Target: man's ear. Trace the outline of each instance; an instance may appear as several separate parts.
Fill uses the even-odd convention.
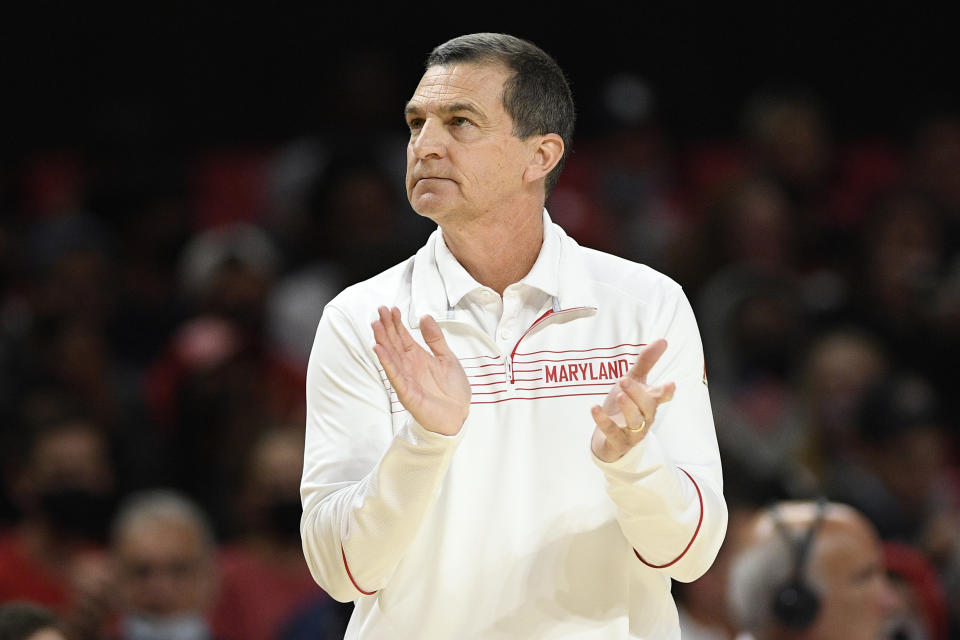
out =
[[[564,150],[564,143],[560,135],[553,133],[535,137],[537,141],[530,161],[524,173],[524,180],[528,182],[534,182],[547,176],[557,165],[563,156]]]

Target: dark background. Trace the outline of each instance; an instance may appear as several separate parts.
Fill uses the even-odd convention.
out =
[[[750,92],[766,84],[801,84],[828,98],[833,122],[844,135],[905,134],[916,117],[957,103],[947,92],[957,49],[950,21],[932,7],[903,3],[839,3],[832,7],[797,3],[766,3],[761,7],[690,3],[622,8],[601,4],[576,4],[571,9],[449,5],[440,7],[355,5],[331,9],[323,3],[220,6],[168,3],[105,8],[85,3],[35,2],[2,20],[4,94],[3,154],[6,159],[39,147],[73,144],[129,149],[142,144],[165,148],[228,142],[266,142],[297,134],[401,126],[401,106],[419,76],[421,63],[433,45],[469,31],[505,31],[533,40],[556,58],[571,78],[580,111],[580,133],[588,134],[604,124],[595,117],[598,83],[616,71],[631,70],[647,80],[657,92],[659,120],[678,137],[699,137],[735,133],[741,101]],[[358,78],[355,62],[376,59],[382,76]],[[369,94],[387,98],[384,104],[361,104]],[[382,84],[375,92],[362,85],[371,79]]]

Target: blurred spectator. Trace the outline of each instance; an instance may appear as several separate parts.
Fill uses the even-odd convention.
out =
[[[631,260],[638,260],[658,270],[665,270],[668,252],[678,236],[685,231],[685,214],[674,181],[674,163],[668,138],[655,118],[657,97],[651,85],[633,73],[618,73],[606,80],[601,92],[604,133],[593,145],[585,144],[582,150],[592,171],[593,193],[587,195],[588,214],[578,225],[568,227],[564,217],[557,218],[558,222],[583,244],[602,250],[610,250]],[[568,176],[565,172],[559,184],[564,185]]]
[[[109,339],[115,358],[128,369],[134,369],[137,375],[157,357],[164,344],[185,313],[185,302],[178,286],[178,273],[173,268],[187,241],[189,221],[185,205],[174,196],[164,196],[155,200],[144,196],[145,201],[136,203],[132,214],[125,210],[116,228],[123,241],[117,248],[116,305],[107,325]]]
[[[673,592],[677,600],[680,621],[681,635],[684,640],[734,640],[739,630],[726,605],[727,584],[729,579],[730,562],[743,542],[747,527],[755,513],[753,507],[731,505],[726,535],[722,546],[711,568],[697,580],[689,583],[674,583]]]
[[[68,640],[64,627],[55,614],[51,611],[28,602],[11,602],[0,606],[0,640]]]
[[[83,592],[84,573],[94,565],[105,540],[114,494],[114,477],[105,439],[95,427],[79,419],[60,419],[36,429],[22,450],[23,456],[19,469],[13,473],[11,494],[22,515],[20,522],[12,529],[0,534],[0,601],[17,598],[25,598],[57,609],[65,614],[85,605],[84,598],[98,595]]]
[[[724,279],[717,275],[727,270],[744,271],[772,276],[787,276],[795,272],[797,231],[801,226],[793,220],[794,215],[791,206],[782,189],[769,179],[748,177],[729,184],[710,200],[710,206],[701,223],[701,234],[688,237],[682,269],[688,271],[691,282],[701,287],[711,280]]]
[[[956,248],[960,226],[960,117],[955,114],[942,114],[927,119],[919,124],[914,141],[912,162],[915,184],[948,214],[952,236],[952,246]]]
[[[230,320],[243,330],[254,336],[263,329],[263,314],[266,294],[280,266],[280,257],[268,236],[254,225],[237,223],[208,230],[194,237],[185,248],[180,265],[182,287],[198,312],[217,315]]]
[[[272,288],[268,302],[268,321],[267,331],[271,347],[287,362],[301,370],[305,370],[319,321],[325,306],[342,288],[343,280],[336,265],[326,263],[317,263],[285,276]]]
[[[918,543],[931,517],[945,508],[955,508],[957,496],[952,495],[945,455],[945,443],[938,403],[934,391],[926,381],[916,376],[899,373],[887,377],[873,384],[866,394],[859,410],[857,435],[861,444],[859,458],[835,465],[830,482],[830,495],[855,506],[875,523],[882,537]],[[960,545],[960,531],[955,542]]]
[[[803,452],[803,465],[814,477],[811,482],[821,485],[832,464],[847,464],[859,453],[858,414],[864,395],[886,372],[888,367],[885,356],[877,342],[863,332],[853,328],[844,328],[830,331],[816,338],[808,348],[800,376],[801,417],[805,425],[806,439]]]
[[[875,530],[868,520],[848,506],[835,503],[790,502],[778,504],[757,516],[748,526],[744,543],[732,562],[729,584],[728,603],[740,629],[751,634],[755,640],[815,638],[819,640],[875,640],[890,627],[895,612],[902,606],[885,573],[883,551]]]
[[[831,176],[833,144],[824,108],[819,100],[809,91],[804,89],[772,88],[757,93],[750,98],[745,109],[744,124],[748,138],[757,156],[761,168],[783,188],[792,202],[806,212],[816,208],[825,196],[825,189]]]
[[[268,425],[279,422],[298,423],[303,420],[303,372],[295,371],[274,356],[255,335],[252,342],[249,335],[234,323],[221,317],[208,315],[189,320],[177,331],[164,355],[147,373],[148,395],[161,428],[170,466],[168,473],[172,482],[200,503],[221,535],[229,535],[233,527],[230,503],[242,475],[242,462],[250,445]]]
[[[299,529],[301,511],[299,485],[303,461],[303,430],[286,428],[267,431],[258,440],[250,454],[240,495],[239,507],[246,530],[240,540],[224,549],[220,556],[221,585],[219,602],[214,617],[216,632],[226,640],[258,640],[277,637],[281,629],[296,611],[330,599],[313,581],[303,558]],[[312,630],[316,638],[322,633],[345,632],[345,627]]]
[[[112,541],[112,554],[116,569],[116,594],[119,613],[116,640],[208,640],[212,637],[207,617],[216,597],[217,579],[214,540],[205,516],[186,498],[168,491],[152,491],[132,496],[118,514],[113,526]]]
[[[783,280],[745,272],[738,274],[731,273],[723,288],[728,295],[708,298],[697,311],[703,319],[704,351],[714,413],[719,424],[718,437],[721,447],[741,465],[749,467],[753,475],[763,477],[793,468],[803,441],[803,429],[796,413],[796,403],[791,378],[804,328],[796,299]]]
[[[398,191],[374,160],[363,155],[356,156],[352,153],[343,153],[331,159],[329,168],[317,190],[314,205],[318,219],[314,228],[316,245],[322,258],[332,258],[341,266],[345,284],[351,284],[367,278],[407,258],[411,249],[426,233],[432,223],[420,219],[401,203]]]
[[[858,435],[861,442],[861,454],[852,464],[836,464],[829,485],[830,495],[850,503],[865,513],[877,526],[884,538],[910,543],[924,552],[940,574],[947,591],[953,625],[960,621],[960,486],[956,478],[957,468],[950,463],[942,412],[934,390],[926,380],[915,375],[899,373],[887,377],[873,385],[865,397],[860,410]]]
[[[35,281],[32,290],[31,306],[36,316],[36,322],[67,319],[94,327],[101,327],[113,306],[115,292],[109,230],[90,214],[69,211],[34,223],[24,239],[28,252],[28,264]]]
[[[717,433],[723,448],[760,477],[790,466],[801,443],[802,431],[795,416],[790,377],[798,358],[797,347],[804,333],[804,309],[794,265],[789,205],[780,188],[770,181],[748,180],[736,186],[727,199],[719,204],[710,219],[704,249],[711,270],[696,299],[714,410],[722,427]]]
[[[916,369],[928,375],[945,374],[940,356],[945,345],[939,345],[940,336],[935,329],[934,313],[938,283],[944,272],[945,254],[943,231],[940,218],[927,200],[910,193],[900,193],[886,196],[878,202],[867,224],[863,240],[862,256],[853,276],[857,282],[845,317],[879,337],[897,366]]]
[[[268,342],[264,333],[266,296],[280,263],[274,247],[265,233],[247,224],[210,230],[196,237],[186,248],[181,265],[184,288],[196,313],[181,324],[175,331],[159,358],[145,373],[146,395],[170,464],[169,481],[198,501],[212,520],[219,534],[228,535],[233,527],[229,505],[247,448],[270,423],[302,423],[304,414],[304,371],[281,358]]]

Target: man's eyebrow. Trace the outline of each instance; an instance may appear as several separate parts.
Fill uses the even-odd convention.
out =
[[[443,114],[447,114],[459,112],[469,112],[482,117],[482,113],[475,107],[469,103],[465,102],[454,102],[452,103],[441,103],[436,110]],[[406,117],[415,116],[421,116],[424,112],[422,106],[412,102],[408,102],[404,109],[404,113]]]

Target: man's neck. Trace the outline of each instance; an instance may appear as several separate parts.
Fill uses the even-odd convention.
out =
[[[442,225],[443,237],[448,248],[457,260],[477,282],[492,289],[502,296],[506,287],[522,279],[531,270],[540,252],[544,236],[542,207],[534,214],[530,208],[497,216],[484,216],[465,221],[459,220]]]

